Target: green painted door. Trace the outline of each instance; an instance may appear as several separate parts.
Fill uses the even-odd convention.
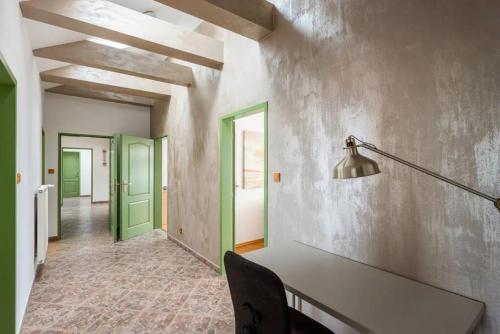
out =
[[[120,142],[119,163],[121,184],[119,204],[120,208],[119,224],[121,240],[125,240],[153,230],[154,218],[154,141],[150,139],[121,135]]]
[[[74,197],[80,197],[80,152],[63,152],[63,198]]]
[[[0,211],[1,215],[0,222],[0,333],[11,334],[16,333],[16,82],[0,51],[0,155],[1,159],[0,168]]]

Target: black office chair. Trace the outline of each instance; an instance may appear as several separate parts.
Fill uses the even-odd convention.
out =
[[[290,307],[288,308],[284,287],[279,277],[269,269],[252,262],[233,252],[229,251],[225,253],[224,260],[235,316],[235,334],[304,334],[308,333],[315,334],[333,334],[333,332],[314,320]]]

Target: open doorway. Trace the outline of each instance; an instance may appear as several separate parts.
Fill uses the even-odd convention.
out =
[[[168,230],[168,157],[168,138],[166,135],[165,137],[157,138],[154,143],[155,147],[155,220],[155,228],[158,229]]]
[[[69,239],[82,237],[86,234],[99,231],[108,235],[110,226],[108,212],[110,176],[110,138],[82,135],[60,134],[60,158],[59,197],[60,201],[59,214],[59,235],[61,239]]]
[[[267,189],[268,185],[267,150],[267,118],[268,106],[266,102],[228,115],[222,116],[220,120],[220,241],[220,254],[221,272],[224,272],[223,259],[224,254],[227,250],[231,250],[242,253],[258,249],[267,246]]]
[[[264,159],[265,155],[264,136],[264,112],[260,112],[252,115],[242,117],[234,120],[235,126],[235,145],[234,150],[235,154],[235,195],[234,200],[235,206],[234,223],[235,229],[234,234],[235,252],[241,254],[264,247],[264,177],[265,163]]]
[[[163,137],[162,140],[162,153],[161,157],[162,161],[162,170],[161,174],[162,190],[162,229],[167,232],[168,222],[167,210],[168,190],[168,137]]]

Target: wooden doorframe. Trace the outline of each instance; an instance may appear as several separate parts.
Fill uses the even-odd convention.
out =
[[[265,102],[260,104],[245,108],[236,112],[221,116],[219,120],[220,136],[220,219],[219,228],[220,226],[220,271],[222,275],[225,272],[223,260],[225,252],[229,250],[234,251],[235,243],[235,182],[234,178],[235,172],[235,131],[234,120],[262,112],[264,113],[264,147],[265,151],[264,156],[265,163],[264,170],[264,246],[268,247],[268,103]]]
[[[0,156],[3,158],[0,167],[0,209],[2,216],[2,222],[0,225],[0,266],[2,272],[0,276],[2,282],[0,285],[0,333],[16,333],[16,327],[16,207],[16,151],[17,147],[16,136],[16,111],[17,107],[16,102],[16,90],[17,82],[12,72],[2,54],[0,52],[0,140],[2,144],[0,147]]]
[[[58,133],[58,166],[57,191],[57,240],[61,239],[61,217],[62,195],[62,188],[61,190],[62,184],[62,137],[85,137],[96,138],[109,139],[109,147],[108,152],[111,152],[111,142],[114,136],[96,135],[88,134],[68,133],[64,133],[60,132],[62,133]],[[110,175],[111,173],[111,167],[110,169]]]
[[[89,150],[91,153],[91,203],[95,202],[94,201],[94,191],[93,182],[94,178],[93,161],[93,148],[89,148],[71,147],[62,147],[61,150]],[[64,166],[62,166],[61,170],[61,174],[62,173]],[[80,178],[81,176],[81,169],[80,171]],[[81,154],[80,157],[81,159]],[[81,193],[81,188],[80,191]]]

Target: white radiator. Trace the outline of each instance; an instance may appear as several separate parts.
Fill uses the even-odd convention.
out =
[[[55,187],[52,185],[41,185],[37,191],[37,253],[37,257],[36,262],[39,264],[45,262],[48,244],[48,202],[49,188]]]

